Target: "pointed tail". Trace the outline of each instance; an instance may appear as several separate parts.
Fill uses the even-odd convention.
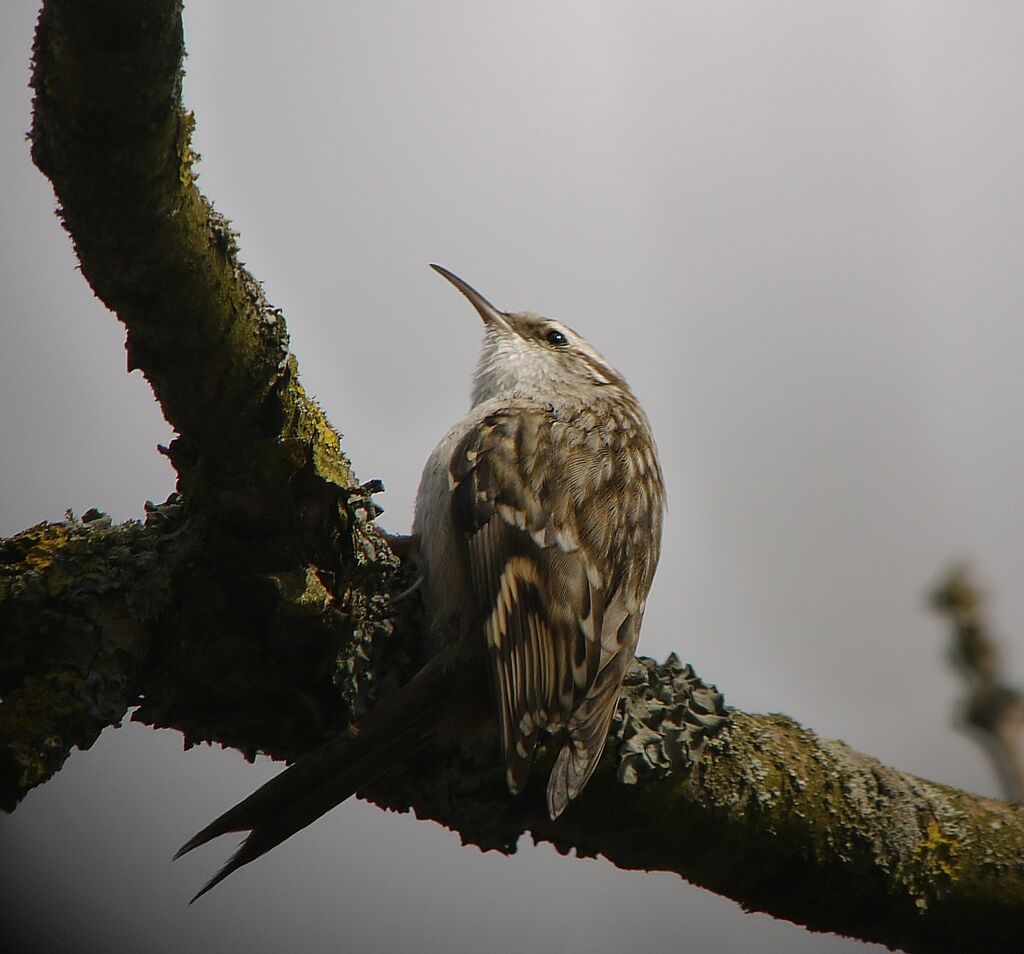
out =
[[[221,835],[231,832],[250,832],[236,853],[192,899],[192,903],[237,869],[263,855],[355,793],[361,787],[425,746],[435,735],[440,722],[450,714],[452,694],[451,680],[439,658],[419,673],[407,686],[373,710],[363,721],[290,766],[194,836],[175,854],[175,859]]]

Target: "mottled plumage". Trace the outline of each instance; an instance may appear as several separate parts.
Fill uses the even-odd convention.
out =
[[[468,415],[451,429],[427,460],[419,488],[413,532],[418,541],[424,600],[438,652],[414,681],[344,735],[294,765],[194,837],[181,854],[227,831],[252,831],[238,853],[199,894],[317,818],[368,781],[436,737],[471,733],[481,720],[497,727],[510,790],[517,794],[526,783],[537,742],[549,734],[559,750],[548,783],[548,809],[553,819],[578,795],[598,764],[626,671],[632,659],[660,549],[664,492],[655,446],[647,419],[621,375],[588,343],[565,325],[530,313],[502,313],[448,270],[433,266],[466,295],[484,321],[485,336]],[[491,704],[479,687],[490,672]]]

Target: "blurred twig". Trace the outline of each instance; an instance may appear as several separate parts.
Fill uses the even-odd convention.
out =
[[[992,759],[1006,799],[1024,803],[1024,694],[1000,680],[1000,651],[991,634],[984,615],[985,593],[976,586],[965,566],[957,566],[952,569],[931,595],[931,604],[938,613],[948,619],[952,628],[953,641],[950,650],[950,659],[967,683],[967,692],[962,711],[962,725],[985,749]]]

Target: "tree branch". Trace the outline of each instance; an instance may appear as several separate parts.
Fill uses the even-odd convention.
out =
[[[298,384],[282,317],[265,303],[258,285],[237,263],[233,234],[194,188],[188,137],[192,119],[180,108],[181,6],[172,0],[102,0],[85,8],[71,0],[48,0],[40,18],[35,45],[33,156],[53,183],[88,281],[128,328],[129,366],[142,368],[179,435],[168,452],[178,471],[180,495],[150,510],[146,523],[113,527],[100,515],[34,528],[0,545],[0,792],[7,806],[54,772],[74,745],[85,747],[135,705],[135,720],[180,728],[189,743],[203,739],[292,759],[335,732],[418,663],[420,622],[413,600],[390,608],[386,596],[396,564],[373,521],[372,487],[358,488],[335,432]],[[380,803],[437,819],[481,846],[510,851],[523,831],[581,854],[602,853],[623,867],[670,869],[756,910],[912,950],[1013,949],[1022,939],[1024,821],[1018,808],[924,782],[815,736],[783,717],[732,713],[724,729],[719,695],[672,659],[665,664],[637,663],[607,757],[581,800],[555,824],[545,817],[539,779],[517,800],[507,794],[493,753],[431,753],[415,759],[362,793]]]
[[[428,753],[410,761],[361,793],[379,804],[435,819],[481,847],[511,852],[523,832],[583,856],[602,854],[621,867],[667,870],[774,916],[915,951],[1014,950],[1024,937],[1019,915],[1024,899],[1024,818],[1019,807],[973,796],[900,773],[833,741],[823,740],[783,716],[758,716],[732,711],[723,727],[721,698],[673,658],[660,666],[642,659],[631,672],[607,757],[582,798],[554,824],[545,815],[542,764],[522,797],[510,798],[494,751]],[[210,739],[243,749],[296,757],[340,728],[346,718],[317,645],[299,618],[285,616],[278,637],[287,640],[290,668],[268,648],[266,658],[251,660],[231,644],[190,642],[187,608],[211,599],[209,582],[181,570],[202,554],[203,540],[194,536],[178,502],[151,509],[147,524],[112,527],[102,517],[34,528],[0,546],[0,672],[3,793],[22,791],[54,771],[74,744],[86,746],[129,705],[142,703],[134,719],[177,727],[189,740]],[[390,637],[394,647],[417,642],[416,621],[410,618]],[[324,607],[306,607],[318,619]]]

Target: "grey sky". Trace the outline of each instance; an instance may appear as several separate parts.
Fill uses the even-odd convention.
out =
[[[576,326],[626,374],[651,415],[671,495],[663,557],[640,648],[660,658],[674,648],[741,708],[780,711],[909,772],[995,795],[989,765],[950,725],[959,686],[943,662],[944,630],[924,609],[924,593],[953,558],[970,557],[989,591],[1014,678],[1024,684],[1024,521],[1022,249],[1024,142],[1024,7],[1014,3],[596,3],[288,4],[224,1],[187,4],[187,105],[197,113],[200,186],[240,231],[243,257],[287,318],[304,381],[342,431],[360,477],[386,481],[384,526],[406,529],[421,464],[438,437],[464,410],[480,329],[471,308],[426,266],[441,261],[502,307],[537,310]],[[440,828],[349,803],[188,910],[184,902],[231,849],[228,839],[171,866],[172,851],[197,828],[278,769],[214,749],[181,753],[180,736],[132,727],[107,734],[0,824],[0,906],[41,944],[78,950],[596,951],[710,945],[721,951],[841,951],[867,948],[753,915],[669,876],[628,873],[525,845],[513,860],[479,853]],[[85,286],[54,215],[51,187],[28,161],[28,62],[35,3],[9,0],[0,8],[0,136],[3,311],[0,346],[0,533],[97,505],[123,520],[173,489],[173,474],[153,448],[170,435],[141,376],[125,374],[122,329]]]

